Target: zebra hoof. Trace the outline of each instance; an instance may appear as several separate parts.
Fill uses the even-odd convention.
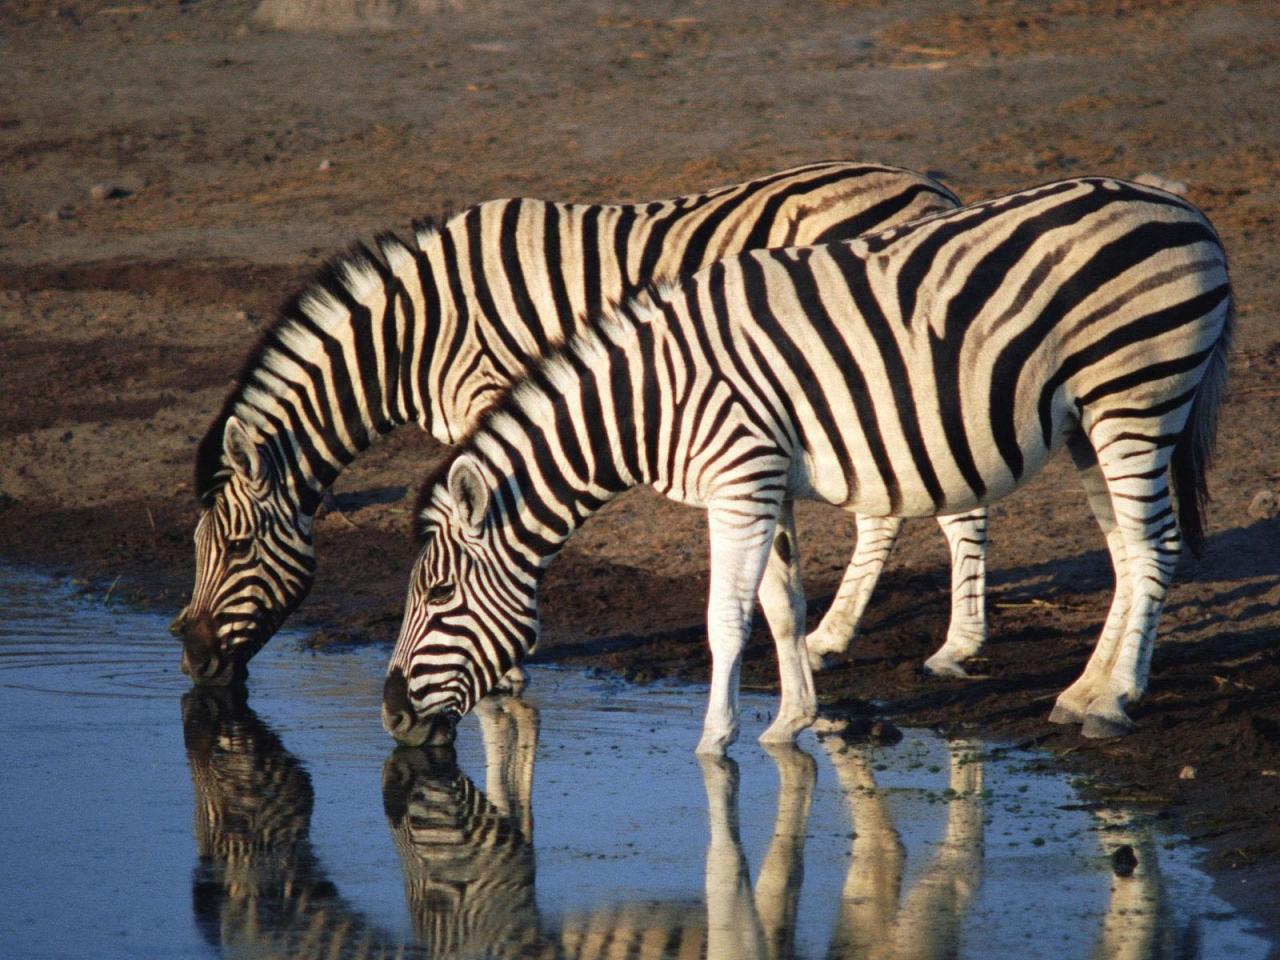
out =
[[[1114,739],[1128,735],[1136,729],[1136,724],[1126,716],[1122,714],[1117,717],[1108,717],[1095,714],[1088,714],[1084,719],[1081,731],[1082,736],[1091,739]]]
[[[836,664],[836,658],[832,655],[817,653],[809,653],[808,658],[811,672],[817,674],[832,669]]]
[[[758,742],[765,746],[776,745],[789,745],[794,744],[796,738],[800,732],[811,727],[817,718],[816,710],[789,718],[779,716],[758,738]]]
[[[959,661],[944,659],[931,658],[923,664],[923,673],[928,676],[936,678],[963,679],[969,679],[970,675]]]
[[[1057,702],[1053,708],[1048,718],[1050,723],[1063,725],[1076,724],[1080,724],[1084,722],[1085,716],[1080,712]]]
[[[695,755],[701,758],[724,758],[729,747],[736,741],[738,733],[737,728],[724,732],[717,732],[705,731],[695,750]]]
[[[838,664],[839,648],[833,647],[828,643],[822,643],[813,637],[806,639],[807,656],[812,673],[818,673],[831,669]]]

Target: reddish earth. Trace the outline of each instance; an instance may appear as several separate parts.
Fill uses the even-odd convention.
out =
[[[274,29],[255,19],[251,0],[24,0],[0,13],[0,384],[0,556],[85,579],[89,591],[176,612],[190,587],[193,449],[260,325],[322,258],[351,240],[446,208],[513,193],[568,199],[637,199],[675,194],[822,157],[879,159],[938,173],[962,195],[976,199],[1072,173],[1155,174],[1181,182],[1219,228],[1231,257],[1241,320],[1218,451],[1207,556],[1185,565],[1172,592],[1137,733],[1121,742],[1091,743],[1045,722],[1054,695],[1080,671],[1106,607],[1111,582],[1101,541],[1065,460],[996,509],[991,525],[991,642],[971,682],[928,680],[917,669],[945,632],[947,571],[943,540],[929,523],[909,524],[850,662],[820,678],[824,697],[874,707],[902,723],[965,727],[1040,746],[1100,780],[1099,792],[1150,808],[1209,853],[1223,895],[1280,936],[1280,522],[1249,506],[1259,492],[1279,490],[1280,263],[1275,244],[1280,197],[1280,43],[1271,3],[1089,0],[951,2],[621,3],[608,14],[590,2],[458,4],[373,24],[331,18],[337,34]],[[705,536],[701,516],[637,490],[593,518],[552,569],[545,595],[545,659],[609,667],[633,677],[704,677]],[[405,430],[374,449],[338,482],[338,510],[318,521],[319,584],[293,621],[323,643],[387,643],[395,633],[412,549],[407,536],[413,488],[442,448]],[[851,544],[851,523],[833,511],[809,505],[799,513],[812,616],[828,603]],[[773,682],[771,651],[758,634],[743,676],[752,687]]]

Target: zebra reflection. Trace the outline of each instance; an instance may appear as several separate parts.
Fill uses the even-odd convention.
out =
[[[529,960],[625,957],[638,959],[783,960],[796,956],[797,905],[803,883],[805,842],[818,772],[814,757],[790,745],[769,750],[780,782],[771,840],[754,878],[739,837],[739,769],[731,758],[701,759],[709,828],[703,898],[612,903],[548,921],[537,907],[532,790],[539,715],[531,704],[512,697],[489,698],[477,711],[486,756],[483,791],[458,768],[452,750],[397,749],[383,765],[383,804],[401,867],[413,936],[409,942],[378,928],[338,892],[310,844],[313,786],[304,766],[246,704],[242,690],[199,687],[183,696],[184,729],[195,797],[194,830],[199,861],[193,875],[193,911],[204,937],[225,956],[298,958],[525,958]],[[830,960],[919,960],[966,955],[961,932],[983,875],[983,768],[973,741],[951,743],[945,834],[906,891],[907,859],[885,794],[876,787],[871,751],[830,735],[821,741],[846,805],[853,834],[844,887],[823,892],[839,904],[824,954]],[[1128,845],[1137,855],[1133,872],[1115,877],[1094,953],[1099,959],[1172,960],[1196,955],[1196,929],[1171,923],[1153,841],[1141,826],[1120,814],[1103,812],[1101,834],[1106,853]]]
[[[271,729],[248,707],[243,689],[198,687],[182,696],[184,737],[194,792],[194,831],[198,860],[192,883],[192,906],[197,925],[204,939],[227,956],[263,958],[350,960],[415,956],[377,930],[339,894],[312,848],[309,832],[315,797],[308,772]]]
[[[537,736],[537,712],[522,700],[506,697],[484,699],[476,708],[485,747],[487,791],[483,794],[457,766],[452,748],[399,748],[388,757],[383,768],[383,803],[393,841],[402,863],[406,898],[416,939],[436,957],[506,956],[519,957],[556,956],[552,941],[542,933],[536,905],[534,852],[531,838],[533,753]]]
[[[852,826],[851,863],[842,892],[839,910],[828,953],[828,957],[891,960],[956,956],[960,951],[960,931],[969,906],[981,882],[984,850],[983,771],[977,742],[961,740],[950,741],[947,816],[944,838],[904,899],[901,888],[906,855],[884,795],[875,783],[870,752],[862,746],[846,744],[839,736],[829,736],[823,741],[850,811]]]
[[[1103,808],[1095,811],[1101,846],[1111,860],[1111,885],[1106,916],[1090,956],[1091,960],[1194,960],[1202,955],[1200,931],[1196,917],[1176,917],[1167,896],[1159,864],[1156,840],[1146,825],[1129,810]]]

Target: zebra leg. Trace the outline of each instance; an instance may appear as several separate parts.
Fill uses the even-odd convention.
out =
[[[947,819],[945,835],[902,903],[893,930],[892,955],[902,957],[953,957],[958,954],[967,910],[982,880],[984,840],[981,762],[970,758],[980,747],[974,742],[957,741],[950,744],[949,797],[946,802]]]
[[[511,667],[496,683],[492,692],[520,696],[528,684],[529,678],[527,671],[522,665],[518,664]]]
[[[855,519],[857,532],[855,548],[832,603],[816,629],[806,639],[810,667],[817,672],[825,668],[827,655],[842,654],[848,649],[890,552],[901,530],[902,519],[892,517],[872,517],[857,515]]]
[[[942,647],[926,660],[924,667],[927,672],[936,676],[964,678],[968,676],[961,662],[979,652],[986,639],[985,598],[985,562],[987,539],[987,510],[979,509],[960,515],[937,517],[938,522],[947,540],[951,558],[951,617],[946,639]]]
[[[532,797],[534,769],[540,726],[538,710],[526,701],[518,699],[509,699],[503,706],[515,721],[516,733],[515,748],[509,777],[512,787],[514,809],[518,815],[520,826],[526,839],[532,839]]]
[[[1104,687],[1087,708],[1081,734],[1091,738],[1115,737],[1129,733],[1134,727],[1124,708],[1138,700],[1145,690],[1158,622],[1181,549],[1181,538],[1174,516],[1168,474],[1169,447],[1133,451],[1131,444],[1128,453],[1116,453],[1103,467],[1125,553],[1125,566],[1131,592],[1129,611]]]
[[[816,695],[806,650],[804,631],[806,602],[801,578],[792,502],[786,501],[781,505],[777,524],[758,596],[776,647],[781,690],[779,710],[775,719],[759,738],[762,743],[792,743],[799,732],[812,724],[817,714]]]
[[[743,498],[711,504],[708,509],[710,549],[710,582],[707,609],[707,630],[712,662],[708,703],[702,736],[696,750],[699,755],[721,756],[738,736],[738,690],[742,655],[750,630],[756,597],[770,555],[779,504],[763,504]],[[743,506],[765,507],[769,512],[748,514]]]
[[[1099,639],[1082,675],[1058,696],[1049,718],[1050,722],[1062,724],[1083,722],[1090,703],[1102,693],[1115,660],[1128,616],[1132,593],[1125,552],[1124,537],[1117,524],[1110,493],[1095,452],[1083,434],[1077,433],[1068,437],[1067,444],[1082,481],[1091,509],[1105,537],[1113,568],[1115,583],[1113,598]]]

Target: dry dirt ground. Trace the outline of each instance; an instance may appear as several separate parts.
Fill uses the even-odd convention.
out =
[[[926,680],[917,666],[945,632],[947,570],[943,540],[930,523],[909,524],[850,663],[820,678],[823,695],[879,708],[902,722],[964,727],[1038,744],[1104,781],[1100,792],[1145,806],[1209,851],[1223,893],[1277,934],[1280,918],[1280,522],[1249,506],[1260,491],[1280,489],[1279,395],[1280,33],[1274,3],[1159,0],[684,2],[321,0],[259,6],[252,0],[12,0],[0,9],[0,556],[83,578],[96,593],[176,611],[190,587],[193,451],[259,326],[325,256],[381,229],[499,195],[611,200],[659,198],[826,157],[878,159],[934,172],[972,200],[1080,172],[1181,180],[1220,230],[1231,257],[1241,316],[1215,471],[1208,556],[1185,566],[1171,596],[1137,735],[1116,743],[1092,743],[1044,722],[1054,695],[1079,672],[1107,605],[1110,577],[1102,542],[1065,458],[995,511],[991,525],[991,642],[971,682]],[[614,667],[636,677],[706,675],[701,616],[707,562],[702,516],[637,490],[593,518],[553,567],[545,593],[546,659]],[[294,619],[317,642],[387,642],[395,633],[411,551],[407,533],[414,486],[442,448],[407,429],[380,444],[339,480],[336,511],[318,521],[319,584]],[[800,516],[812,616],[825,609],[851,545],[851,523],[833,511],[809,505]],[[770,650],[758,636],[744,676],[754,686],[772,682]]]

